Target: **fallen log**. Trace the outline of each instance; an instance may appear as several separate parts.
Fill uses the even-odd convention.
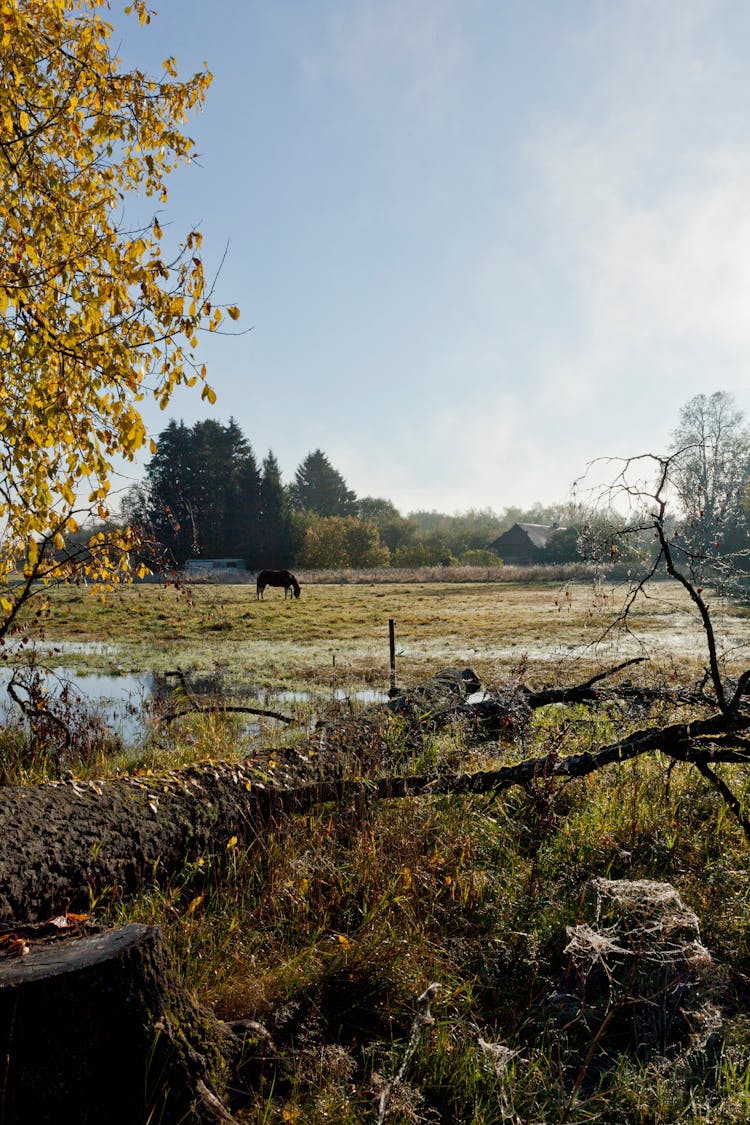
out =
[[[606,701],[618,700],[632,708],[648,708],[658,701],[713,709],[717,703],[703,691],[703,686],[666,689],[621,683],[616,686],[603,686],[605,681],[628,668],[646,661],[647,657],[635,657],[599,672],[580,684],[534,690],[520,682],[498,689],[483,688],[475,671],[470,668],[449,668],[439,672],[427,682],[405,690],[389,700],[386,706],[392,712],[425,727],[440,728],[455,720],[464,720],[478,740],[517,736],[525,730],[534,711],[552,704],[600,704]]]
[[[649,727],[590,752],[565,756],[555,752],[488,771],[410,776],[385,776],[372,780],[338,777],[335,768],[324,777],[315,762],[315,736],[295,752],[308,772],[279,769],[277,782],[259,781],[257,762],[201,764],[148,777],[121,777],[98,782],[63,781],[32,787],[0,787],[0,819],[5,829],[0,847],[0,920],[39,921],[66,910],[86,911],[103,896],[119,897],[133,893],[145,882],[170,875],[192,857],[224,851],[230,838],[248,846],[275,819],[331,801],[400,799],[424,794],[439,795],[498,792],[513,786],[528,787],[543,777],[567,780],[585,776],[609,765],[658,751],[676,760],[693,763],[714,784],[750,837],[750,827],[741,808],[711,768],[716,762],[750,762],[750,750],[740,736],[750,728],[750,712],[738,711],[662,727]]]
[[[562,756],[557,751],[486,771],[361,779],[337,776],[336,756],[349,734],[370,740],[381,736],[378,723],[361,720],[338,729],[336,739],[325,729],[259,770],[258,761],[208,763],[160,774],[86,782],[69,780],[32,787],[0,787],[0,813],[5,829],[0,846],[0,920],[17,956],[0,960],[0,1117],[4,1123],[61,1121],[135,1123],[157,1120],[209,1125],[233,1120],[221,1095],[242,1057],[241,1037],[194,1004],[177,985],[157,931],[133,925],[105,934],[80,936],[63,954],[60,947],[26,940],[28,923],[60,913],[86,909],[101,898],[129,894],[145,882],[171,874],[192,857],[224,850],[231,839],[248,846],[273,820],[326,803],[501,792],[513,786],[529,788],[547,779],[568,781],[657,750],[675,760],[693,763],[726,801],[750,840],[750,824],[740,803],[712,767],[719,762],[750,763],[750,717],[738,688],[732,709],[687,723],[645,728],[587,753]],[[321,769],[315,757],[324,746],[334,747],[333,768]],[[64,1033],[66,1053],[58,1049]]]

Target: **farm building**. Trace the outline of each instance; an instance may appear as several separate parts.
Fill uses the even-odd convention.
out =
[[[530,523],[516,523],[490,544],[488,548],[500,556],[506,564],[528,565],[540,561],[540,553],[545,550],[550,539],[557,532],[567,530],[556,524],[547,525]]]
[[[236,558],[218,559],[211,559],[192,558],[185,561],[185,573],[194,577],[211,575],[215,577],[239,572],[246,573],[247,570],[245,560]]]

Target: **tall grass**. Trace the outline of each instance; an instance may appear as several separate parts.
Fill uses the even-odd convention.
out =
[[[616,569],[583,562],[521,566],[504,564],[498,560],[498,565],[482,566],[458,564],[439,566],[361,568],[295,569],[295,575],[302,584],[399,584],[484,582],[523,583],[583,581],[602,578],[606,568],[606,577],[616,575]],[[255,584],[255,572],[215,572],[190,580],[194,585]]]

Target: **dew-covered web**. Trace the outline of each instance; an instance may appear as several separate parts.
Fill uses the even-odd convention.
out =
[[[669,883],[646,880],[611,880],[596,878],[587,885],[595,897],[595,923],[568,927],[568,944],[565,949],[582,969],[597,962],[605,963],[613,956],[639,957],[652,964],[689,966],[696,971],[711,964],[711,955],[701,941],[698,916],[685,904],[676,889]]]

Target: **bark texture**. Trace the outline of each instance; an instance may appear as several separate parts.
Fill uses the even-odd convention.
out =
[[[263,819],[259,809],[268,809],[270,802],[264,782],[259,782],[255,763],[236,765],[217,763],[146,777],[125,777],[92,782],[62,781],[32,787],[18,786],[0,787],[0,821],[4,828],[0,851],[0,920],[39,921],[65,911],[88,911],[101,895],[115,896],[127,894],[158,874],[176,870],[186,858],[224,847],[230,835],[249,843]],[[279,770],[281,785],[289,781]]]
[[[86,1125],[138,1125],[156,1121],[206,1125],[232,1120],[217,1091],[224,1083],[234,1036],[209,1013],[197,1007],[178,984],[157,928],[131,924],[117,930],[52,942],[29,942],[27,955],[0,961],[0,1121],[5,1125],[48,1125],[70,1122]]]
[[[717,762],[749,762],[750,750],[741,735],[750,728],[750,715],[746,712],[639,730],[620,740],[584,754],[564,756],[554,752],[489,771],[462,774],[386,776],[371,781],[337,776],[337,758],[346,740],[346,728],[338,728],[336,740],[324,730],[296,755],[308,767],[293,774],[279,765],[274,785],[259,781],[256,762],[208,764],[145,778],[129,777],[87,783],[68,781],[35,787],[0,787],[0,819],[5,829],[0,846],[0,921],[40,921],[67,910],[86,911],[102,896],[128,895],[146,881],[175,872],[188,858],[223,849],[232,835],[247,846],[274,818],[306,810],[321,802],[491,792],[515,786],[528,787],[543,778],[571,779],[655,751],[695,765],[715,784],[720,781],[710,768]],[[352,728],[374,758],[379,755],[377,725],[365,730],[361,721]],[[315,746],[326,760],[325,770],[315,764]],[[717,787],[734,812],[732,797]]]

